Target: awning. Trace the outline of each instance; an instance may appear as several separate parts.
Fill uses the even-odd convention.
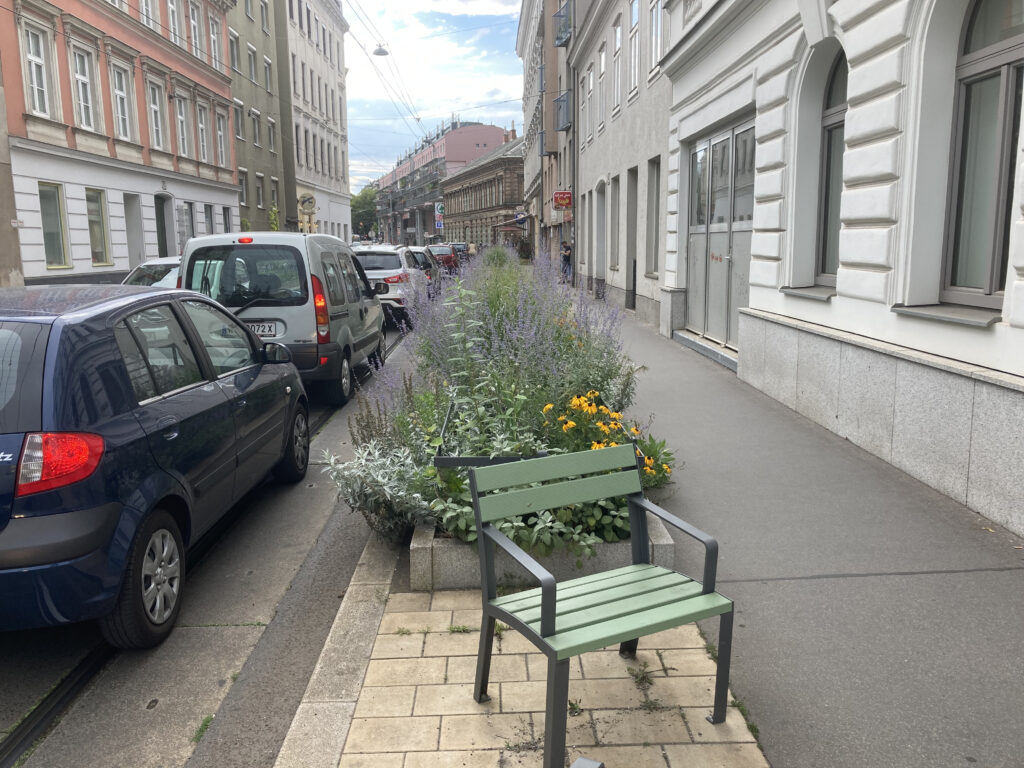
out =
[[[517,232],[521,233],[525,231],[524,227],[513,225],[508,225],[504,226],[496,226],[493,228],[497,231],[508,232]]]

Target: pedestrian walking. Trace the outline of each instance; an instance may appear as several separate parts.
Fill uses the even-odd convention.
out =
[[[572,249],[567,241],[562,241],[560,250],[561,264],[561,274],[560,283],[566,283],[571,280],[572,258]]]

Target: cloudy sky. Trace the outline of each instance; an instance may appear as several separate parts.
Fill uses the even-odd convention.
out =
[[[351,29],[345,39],[348,103],[350,160],[353,194],[394,167],[399,156],[414,147],[425,133],[431,133],[455,114],[463,120],[510,126],[514,120],[517,131],[522,132],[522,64],[514,51],[521,0],[342,0],[342,9]],[[381,43],[391,52],[389,57],[368,56]]]

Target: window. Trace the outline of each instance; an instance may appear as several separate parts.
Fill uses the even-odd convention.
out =
[[[603,45],[599,51],[598,62],[598,74],[597,117],[598,129],[603,128],[606,116],[605,112],[606,108],[605,83],[606,57],[606,51]]]
[[[239,199],[240,205],[247,206],[248,204],[247,183],[248,179],[246,171],[239,170],[238,174],[239,182]]]
[[[45,117],[49,117],[48,88],[48,59],[47,50],[48,40],[43,33],[31,27],[26,27],[25,31],[26,51],[26,63],[28,71],[28,87],[30,95],[30,108],[33,113]]]
[[[244,140],[245,136],[243,118],[243,105],[239,103],[235,103],[234,108],[234,113],[235,135],[237,139]]]
[[[209,34],[210,58],[210,63],[214,68],[219,70],[221,66],[220,22],[215,18],[213,14],[210,14],[208,22]]]
[[[261,126],[260,113],[259,113],[251,109],[252,133],[253,146],[261,146]]]
[[[125,359],[137,398],[141,401],[153,396],[153,392],[162,395],[205,381],[186,335],[169,306],[159,305],[130,316],[123,323],[115,327],[115,337]],[[140,356],[145,361],[144,365],[138,365]]]
[[[631,0],[630,5],[630,31],[629,35],[630,49],[629,76],[629,90],[631,94],[638,87],[639,77],[639,63],[640,59],[639,42],[639,0]]]
[[[244,5],[245,14],[252,19],[254,18],[253,13],[253,7],[252,0],[245,0]]]
[[[111,66],[111,85],[113,105],[113,113],[116,137],[127,141],[132,139],[130,114],[129,77],[128,71],[119,66]]]
[[[651,0],[649,12],[651,36],[650,57],[650,69],[653,70],[657,68],[661,59],[662,39],[662,17],[661,0]]]
[[[278,181],[275,177],[271,177],[270,191],[271,205],[274,209],[278,207]]]
[[[205,348],[215,371],[218,377],[228,374],[256,363],[256,356],[247,333],[239,326],[238,322],[213,306],[200,301],[185,301],[182,305],[199,333],[200,341]]]
[[[261,0],[260,5],[260,9],[261,27],[264,32],[269,34],[270,31],[269,26],[269,13],[268,0]]]
[[[214,209],[212,204],[204,204],[204,217],[207,234],[214,234]]]
[[[301,131],[300,126],[296,125],[295,128],[295,142],[296,164],[300,166],[302,165],[302,157],[300,152],[301,146]]]
[[[149,98],[150,139],[153,148],[161,150],[165,149],[164,134],[164,106],[163,89],[160,85],[150,82],[148,86]]]
[[[40,182],[38,186],[40,203],[41,223],[44,240],[45,259],[47,267],[68,267],[67,256],[62,193],[61,185]]]
[[[1005,0],[978,0],[968,16],[962,47],[957,64],[958,110],[952,196],[941,301],[1000,308],[1008,271],[1010,228],[1014,217],[1011,207],[1024,85],[1024,21],[1016,5]]]
[[[270,152],[276,152],[276,123],[268,117],[267,132],[267,147]]]
[[[239,72],[239,42],[237,33],[229,30],[229,63],[232,69]]]
[[[271,86],[272,80],[272,64],[271,60],[265,57],[264,60],[264,74],[265,88],[269,94],[272,90]]]
[[[85,194],[92,265],[107,265],[111,263],[107,229],[107,215],[104,191],[99,189],[85,188]]]
[[[834,286],[839,263],[840,202],[843,188],[843,157],[845,146],[845,117],[847,109],[847,90],[848,68],[846,57],[841,53],[834,63],[827,86],[822,119],[822,168],[820,200],[819,242],[816,280],[817,284]]]
[[[191,156],[190,148],[191,144],[189,140],[189,125],[187,109],[187,103],[185,98],[178,96],[175,99],[176,124],[178,144],[178,155],[185,157]]]
[[[223,230],[226,234],[232,231],[232,211],[230,206],[222,206],[222,218]]]
[[[191,40],[191,53],[198,58],[203,58],[204,53],[202,47],[203,34],[201,16],[201,10],[199,5],[195,3],[189,3],[189,25]]]
[[[92,60],[91,55],[78,49],[73,49],[74,72],[76,108],[76,119],[78,126],[90,130],[94,130],[91,79]]]
[[[247,48],[247,57],[249,78],[253,83],[257,82],[257,65],[256,52],[255,48],[250,45]]]
[[[305,61],[300,63],[301,68],[302,88],[302,97],[304,101],[307,100],[306,70]]]
[[[216,118],[217,163],[222,167],[228,167],[228,159],[226,145],[226,116],[218,112]]]
[[[288,0],[288,5],[289,19],[294,19],[294,0]]]
[[[142,23],[151,28],[155,28],[156,24],[156,16],[154,6],[154,0],[140,0],[139,4],[140,18]]]
[[[178,45],[183,46],[186,44],[182,34],[182,22],[178,5],[178,0],[168,0],[167,4],[168,14],[168,31],[171,41]]]
[[[255,176],[255,194],[256,206],[262,209],[264,206],[264,175],[257,173]]]
[[[209,162],[208,140],[209,112],[207,106],[201,104],[197,106],[197,128],[199,147],[199,160],[204,163]]]
[[[587,114],[586,130],[588,139],[591,139],[593,135],[594,109],[593,101],[594,81],[594,72],[592,66],[588,68],[586,79],[587,99],[589,107]]]

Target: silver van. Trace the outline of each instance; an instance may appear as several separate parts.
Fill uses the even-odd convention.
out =
[[[324,382],[329,402],[339,405],[350,399],[354,389],[353,366],[368,363],[375,367],[384,363],[385,348],[381,302],[346,244],[334,236],[285,232],[250,232],[201,236],[188,240],[182,262],[181,287],[201,292],[229,308],[262,339],[287,345],[304,382]]]

